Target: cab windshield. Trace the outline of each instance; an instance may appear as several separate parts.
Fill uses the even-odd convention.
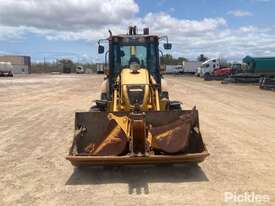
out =
[[[209,64],[202,64],[202,66],[200,67],[204,68],[208,68],[209,66]]]
[[[158,62],[158,46],[154,43],[146,43],[148,44],[143,44],[132,46],[134,45],[120,44],[113,44],[112,51],[110,55],[113,66],[113,70],[115,70],[111,72],[116,75],[117,74],[124,68],[130,68],[131,63],[132,64],[139,64],[141,68],[145,68],[149,70],[151,74],[155,74],[157,72],[158,66],[157,68]]]

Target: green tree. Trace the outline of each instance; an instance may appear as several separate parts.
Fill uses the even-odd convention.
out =
[[[189,60],[183,57],[173,58],[173,56],[169,54],[166,54],[164,55],[160,58],[161,64],[171,65],[175,65],[182,64],[183,61],[187,61]]]
[[[177,64],[182,64],[183,61],[188,61],[188,59],[184,57],[178,57],[177,62],[179,63]]]
[[[200,54],[197,58],[197,59],[199,62],[203,62],[207,60],[208,60],[208,56],[207,58],[204,54]]]

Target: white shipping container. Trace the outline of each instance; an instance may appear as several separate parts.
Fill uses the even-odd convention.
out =
[[[186,73],[190,73],[195,74],[200,66],[201,66],[201,62],[195,61],[183,61],[183,72]]]
[[[165,73],[168,74],[176,74],[183,73],[183,69],[182,65],[166,65],[165,68]]]

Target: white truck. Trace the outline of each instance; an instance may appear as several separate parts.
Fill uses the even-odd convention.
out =
[[[84,74],[85,72],[85,70],[83,66],[80,65],[76,67],[76,73],[79,74]]]
[[[202,63],[198,61],[183,61],[183,72],[186,73],[195,74],[200,66],[201,66]]]
[[[11,63],[9,62],[0,62],[0,78],[1,76],[3,77],[7,76],[8,77],[13,77],[13,69],[14,69]]]
[[[214,58],[215,59],[211,59],[207,60],[201,64],[201,65],[197,70],[196,76],[197,74],[197,76],[204,77],[206,75],[211,75],[211,74],[214,70],[216,68],[220,68],[220,59]]]
[[[182,65],[165,65],[165,74],[179,74],[183,73],[183,69]]]

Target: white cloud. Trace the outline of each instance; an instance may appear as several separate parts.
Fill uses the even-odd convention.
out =
[[[133,17],[135,13],[137,13],[139,9],[138,5],[132,0],[57,0],[49,0],[45,1],[37,0],[9,0],[7,1],[0,1],[0,24],[11,26],[22,26],[39,28],[44,29],[67,30],[71,30],[88,29],[89,27],[98,28],[104,25],[109,25],[120,24],[122,19],[128,19]]]
[[[12,40],[21,38],[24,34],[26,30],[26,28],[22,26],[17,27],[9,26],[4,26],[0,24],[0,40]]]
[[[250,25],[251,26],[244,26],[239,28],[239,31],[242,32],[248,33],[249,32],[257,32],[258,30],[258,28],[254,26]]]
[[[225,19],[221,18],[205,18],[199,21],[200,20],[178,19],[173,17],[167,14],[162,12],[163,13],[156,13],[158,14],[151,13],[147,14],[142,21],[142,23],[149,26],[154,30],[159,32],[164,33],[171,31],[171,33],[176,35],[180,33],[183,34],[188,34],[192,33],[192,34],[209,31],[214,30],[220,27],[226,26],[226,22]]]
[[[108,29],[112,30],[113,34],[126,33],[128,25],[137,25],[140,30],[145,27],[149,27],[151,33],[169,36],[169,40],[173,43],[173,53],[177,55],[193,58],[202,53],[210,57],[224,56],[230,58],[241,58],[246,55],[275,55],[275,35],[272,29],[260,28],[253,25],[248,25],[234,29],[230,28],[226,20],[222,17],[210,18],[205,18],[197,20],[176,18],[169,14],[163,12],[157,13],[149,13],[142,17],[137,17],[138,5],[132,0],[101,0],[101,4],[93,0],[61,0],[57,1],[53,0],[44,1],[34,0],[30,1],[24,0],[11,0],[7,1],[0,1],[0,40],[9,39],[14,39],[22,37],[27,33],[34,33],[45,37],[50,40],[54,39],[58,39],[70,41],[77,40],[94,41],[108,36]]]
[[[46,36],[46,38],[51,39],[76,40],[82,39],[92,41],[101,38],[106,37],[108,29],[111,29],[114,34],[121,33],[126,33],[128,25],[137,25],[140,30],[145,27],[149,27],[152,32],[159,34],[164,35],[168,34],[175,37],[179,34],[184,35],[192,34],[193,35],[199,35],[203,32],[212,31],[220,27],[226,27],[226,21],[222,18],[207,18],[200,20],[177,19],[167,14],[162,12],[163,13],[148,13],[145,17],[141,18],[136,17],[128,19],[122,19],[119,25],[114,24],[112,25],[103,25],[95,29],[91,28],[82,30],[76,30],[67,31],[51,29],[45,29],[30,27],[29,31],[40,34]]]
[[[251,12],[242,10],[232,10],[228,12],[227,13],[227,14],[232,15],[236,17],[237,17],[252,16],[253,14]]]

